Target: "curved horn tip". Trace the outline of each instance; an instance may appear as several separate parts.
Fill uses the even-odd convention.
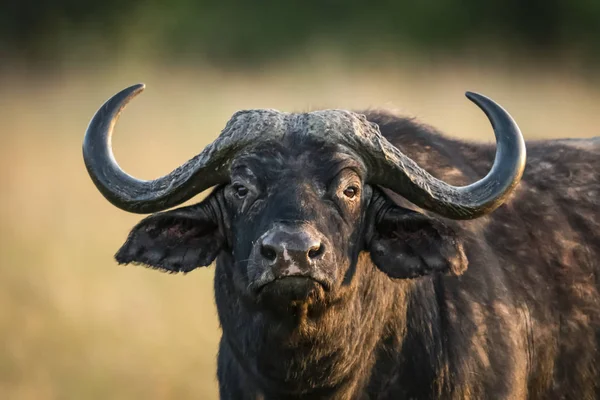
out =
[[[139,83],[128,87],[122,90],[107,100],[94,117],[93,121],[96,117],[103,118],[107,110],[111,110],[110,113],[115,122],[121,112],[131,100],[141,93],[145,88],[145,84]]]
[[[496,109],[505,113],[512,119],[507,111],[499,104],[495,101],[488,97],[480,93],[467,91],[465,95],[469,100],[475,104],[481,109],[489,116],[489,112],[494,109]]]
[[[482,101],[493,101],[488,97],[486,96],[476,92],[466,91],[465,96],[471,101],[477,104],[478,103]]]
[[[137,95],[143,91],[146,87],[147,86],[143,83],[139,83],[122,90],[119,94],[121,94],[125,96],[126,97],[133,97]]]
[[[134,85],[133,85],[129,88],[136,90],[143,91],[146,87],[145,83],[139,83]]]

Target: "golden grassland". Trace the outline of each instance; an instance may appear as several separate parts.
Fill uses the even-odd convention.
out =
[[[589,83],[567,73],[529,68],[499,69],[456,64],[423,67],[400,64],[350,67],[328,58],[284,63],[249,73],[224,72],[208,68],[149,67],[138,63],[65,71],[44,76],[24,75],[15,70],[0,77],[0,399],[216,399],[215,360],[220,333],[213,300],[211,268],[198,270],[186,275],[168,275],[138,267],[116,265],[112,257],[140,216],[127,214],[111,206],[94,188],[84,168],[81,153],[82,135],[94,111],[111,95],[129,85],[143,80],[149,87],[123,114],[114,139],[115,154],[121,166],[137,177],[151,178],[164,174],[192,156],[218,135],[230,115],[238,109],[267,107],[293,111],[321,108],[390,108],[419,118],[454,136],[491,141],[494,134],[483,114],[463,97],[464,90],[479,91],[497,100],[514,115],[527,139],[600,135],[600,92]]]

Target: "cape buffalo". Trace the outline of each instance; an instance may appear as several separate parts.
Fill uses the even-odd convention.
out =
[[[137,84],[113,96],[94,116],[84,137],[83,152],[88,172],[101,193],[118,208],[134,213],[154,213],[135,226],[115,259],[122,264],[135,263],[170,272],[188,272],[216,261],[214,291],[222,331],[217,372],[222,399],[600,399],[600,138],[529,142],[527,164],[524,140],[515,122],[503,108],[484,96],[467,92],[467,96],[487,114],[496,134],[496,147],[446,138],[428,126],[384,112],[356,113],[338,109],[292,114],[267,109],[240,111],[231,118],[218,138],[195,157],[167,175],[152,181],[142,181],[125,174],[115,162],[111,148],[111,135],[119,113],[129,100],[144,89]],[[192,206],[161,212],[184,202],[209,187],[216,187],[204,201]]]

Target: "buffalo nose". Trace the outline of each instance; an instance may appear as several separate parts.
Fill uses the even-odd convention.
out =
[[[288,263],[294,263],[300,265],[306,265],[322,256],[324,252],[324,246],[319,238],[314,234],[304,231],[275,230],[270,232],[262,238],[260,245],[260,255],[271,264]]]

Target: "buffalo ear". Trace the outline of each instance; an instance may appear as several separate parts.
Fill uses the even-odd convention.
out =
[[[208,199],[201,204],[152,215],[146,218],[133,228],[124,244],[114,257],[121,264],[141,264],[168,272],[188,272],[200,266],[208,266],[217,256],[225,244],[224,236],[220,232],[218,220],[207,204]]]
[[[368,246],[373,261],[379,269],[392,278],[414,278],[438,272],[459,275],[466,270],[468,263],[462,243],[452,229],[441,222],[414,211],[393,206],[378,217],[373,228]]]

